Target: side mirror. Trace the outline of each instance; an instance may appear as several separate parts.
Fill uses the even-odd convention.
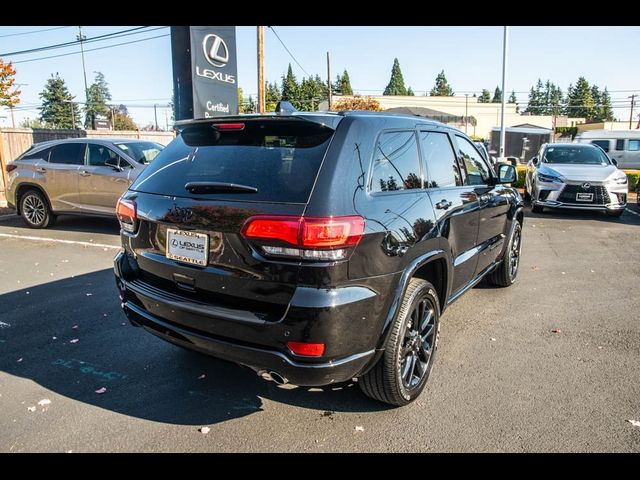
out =
[[[537,166],[539,162],[537,157],[534,157],[531,159],[531,163],[535,166]]]
[[[617,167],[618,165],[618,163],[616,159],[611,159],[612,164]]]
[[[513,165],[509,164],[500,164],[498,170],[498,184],[506,184],[515,183],[517,179],[517,174],[516,169]]]

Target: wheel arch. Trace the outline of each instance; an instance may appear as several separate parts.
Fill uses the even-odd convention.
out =
[[[39,191],[43,196],[48,205],[49,210],[54,213],[52,208],[50,199],[44,189],[40,186],[36,184],[29,182],[22,182],[16,189],[16,210],[18,215],[22,214],[21,213],[21,199],[24,194],[28,191],[33,189]]]

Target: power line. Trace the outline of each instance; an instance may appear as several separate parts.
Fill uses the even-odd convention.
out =
[[[13,56],[42,51],[78,45],[81,41],[77,40],[74,41],[51,45],[33,48],[31,49],[5,53],[0,53],[0,57]],[[143,26],[111,33],[93,37],[83,40],[83,43],[87,43],[95,41],[98,41],[112,37],[119,36],[124,36],[128,33],[137,31],[148,28],[148,26]],[[165,27],[157,27],[160,28],[167,28]]]
[[[136,43],[159,38],[164,37],[170,36],[170,34],[162,34],[164,35],[159,35],[141,39],[129,41],[91,49],[86,49],[85,52],[96,51],[115,47],[125,45]],[[77,55],[82,52],[71,52],[68,53],[43,57],[15,62],[12,64],[19,64],[61,57],[72,55]]]
[[[288,49],[275,30],[272,26],[268,26],[273,32],[282,45],[292,58],[295,62],[304,72],[307,76],[311,77],[311,75],[307,72],[293,55],[289,49]]]
[[[32,31],[17,33],[10,34],[0,35],[0,38],[3,38],[17,36],[26,35],[44,32],[52,31],[66,28],[70,28],[70,26],[59,26],[61,27],[56,27],[45,29],[36,30]]]

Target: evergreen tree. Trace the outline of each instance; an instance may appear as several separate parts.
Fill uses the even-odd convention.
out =
[[[265,109],[267,112],[271,112],[275,111],[277,104],[282,98],[280,87],[278,86],[277,82],[272,83],[266,82],[265,89]]]
[[[319,102],[328,98],[328,91],[326,83],[318,75],[307,78],[303,78],[299,88],[297,100],[293,104],[298,110],[305,111],[314,111],[318,108]]]
[[[489,90],[485,89],[483,89],[481,95],[478,99],[478,103],[490,103],[491,99],[491,95]]]
[[[501,90],[497,85],[494,91],[493,97],[491,101],[491,103],[501,103],[502,101],[502,92]]]
[[[595,111],[593,98],[591,89],[587,80],[583,77],[580,76],[575,86],[569,92],[567,102],[567,115],[573,117],[583,117],[589,121],[593,119]]]
[[[606,87],[605,87],[601,95],[600,100],[601,109],[600,113],[602,121],[613,121],[614,119],[610,94],[609,93]]]
[[[291,64],[289,64],[288,69],[286,76],[282,76],[282,84],[281,99],[292,102],[299,98],[299,86],[296,78],[292,70]]]
[[[15,87],[15,77],[16,71],[11,62],[5,64],[0,58],[0,106],[3,106],[12,108],[19,103],[20,90]]]
[[[564,100],[562,90],[558,87],[555,84],[551,83],[549,93],[549,107],[546,113],[550,115],[558,116],[563,114],[563,106]]]
[[[436,76],[435,84],[434,88],[430,91],[429,96],[453,96],[454,93],[450,85],[449,85],[445,75],[444,70]]]
[[[389,82],[382,95],[407,95],[407,90],[405,86],[403,76],[400,68],[398,59],[395,57],[394,61]]]
[[[508,99],[508,103],[511,104],[516,104],[516,113],[519,113],[519,107],[517,104],[517,98],[515,94],[515,91],[512,90],[511,94]]]
[[[109,113],[109,109],[107,105],[107,101],[112,99],[108,86],[105,80],[104,75],[100,72],[93,72],[96,74],[93,83],[88,87],[87,94],[87,102],[84,109],[85,111],[85,129],[93,128],[95,117],[99,115],[106,115]]]
[[[591,88],[591,93],[593,101],[594,108],[593,109],[593,121],[597,122],[602,121],[602,112],[601,97],[601,93],[597,85],[593,85]]]
[[[544,99],[543,84],[540,78],[535,86],[530,89],[527,107],[524,112],[534,115],[541,115],[544,107]]]
[[[251,95],[250,95],[247,102],[245,106],[245,113],[256,113],[257,108],[255,103]]]
[[[39,95],[42,100],[42,105],[39,118],[48,128],[73,129],[77,126],[80,120],[78,105],[73,102],[74,98],[69,92],[64,80],[57,75],[57,73],[48,79],[44,89]]]
[[[407,92],[407,96],[415,96],[415,95],[411,87],[408,87]]]
[[[338,74],[336,81],[333,86],[334,92],[341,95],[353,95],[353,90],[351,86],[350,81],[349,75],[346,69],[345,69],[342,75]]]

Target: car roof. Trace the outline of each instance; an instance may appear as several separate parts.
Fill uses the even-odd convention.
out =
[[[49,140],[33,144],[32,148],[47,148],[55,145],[67,143],[94,143],[104,145],[112,145],[118,143],[140,143],[145,142],[157,143],[149,140],[125,138],[119,137],[100,138],[80,137],[75,138],[70,138]]]
[[[544,145],[546,149],[550,147],[555,148],[577,148],[582,149],[601,148],[596,145],[589,143],[549,143]]]

